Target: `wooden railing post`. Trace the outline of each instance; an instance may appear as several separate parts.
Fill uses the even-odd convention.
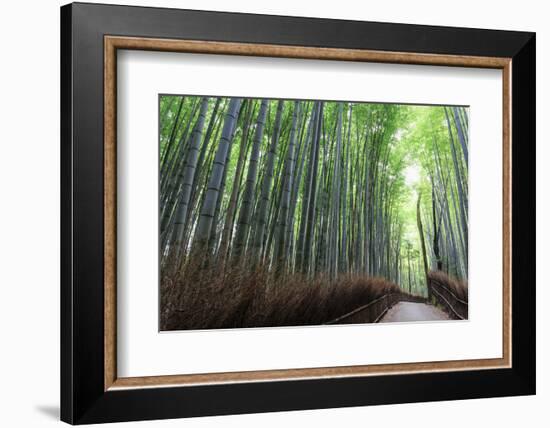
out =
[[[424,303],[426,299],[419,296],[413,296],[400,292],[386,294],[369,303],[358,308],[331,321],[325,324],[350,324],[362,322],[363,323],[369,323],[378,322],[389,309],[397,303],[401,301],[420,302]]]
[[[436,301],[439,305],[443,307],[450,316],[455,319],[462,320],[468,319],[468,302],[463,300],[458,297],[446,286],[433,278],[429,278],[428,285],[428,289],[430,298]]]

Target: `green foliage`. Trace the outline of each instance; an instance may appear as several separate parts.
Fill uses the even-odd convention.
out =
[[[467,276],[467,194],[468,170],[462,142],[467,145],[468,111],[464,108],[337,102],[323,102],[321,119],[314,114],[320,103],[312,101],[301,101],[295,132],[295,157],[288,156],[295,101],[284,101],[276,149],[272,180],[263,180],[276,125],[277,100],[270,100],[259,151],[260,155],[253,199],[253,220],[260,203],[262,182],[270,186],[266,225],[259,254],[254,254],[267,269],[281,269],[274,257],[275,242],[283,242],[286,249],[283,269],[290,273],[301,271],[311,277],[324,274],[334,278],[341,273],[363,273],[373,276],[383,276],[418,294],[425,293],[421,246],[418,232],[416,202],[421,194],[421,212],[430,267],[434,270],[439,256],[449,274],[463,278]],[[238,224],[238,214],[243,205],[243,195],[261,100],[248,98],[241,105],[223,172],[207,259],[222,262],[232,257],[236,233],[242,227],[246,237],[245,259],[253,253],[252,241],[257,224]],[[187,159],[191,136],[197,126],[201,97],[161,96],[159,102],[159,137],[161,181],[161,256],[165,264],[174,248],[173,229],[181,191],[180,173]],[[194,174],[192,196],[186,218],[183,249],[178,264],[184,263],[191,254],[196,229],[220,137],[230,99],[212,99],[209,103],[201,139],[199,160]],[[286,180],[291,180],[291,204],[285,219],[281,220],[281,194]],[[311,235],[304,232],[310,215],[314,215]],[[305,247],[312,251],[306,261],[299,262]],[[228,231],[227,245],[222,245],[223,230]],[[237,196],[236,203],[230,204],[233,193]],[[289,158],[294,162],[289,176]]]

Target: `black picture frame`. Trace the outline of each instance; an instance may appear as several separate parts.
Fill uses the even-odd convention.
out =
[[[308,409],[524,395],[535,394],[535,97],[535,33],[306,18],[75,3],[61,7],[61,420],[73,424],[78,424]],[[512,368],[355,377],[117,390],[104,390],[104,244],[104,162],[103,137],[104,35],[358,49],[434,54],[503,57],[512,59],[512,323]]]

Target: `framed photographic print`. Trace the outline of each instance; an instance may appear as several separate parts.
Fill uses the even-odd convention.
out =
[[[61,386],[62,420],[74,424],[535,394],[535,35],[531,33],[75,3],[61,8],[61,183],[62,199]]]

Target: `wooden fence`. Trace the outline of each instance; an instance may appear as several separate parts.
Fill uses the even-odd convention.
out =
[[[459,320],[464,320],[468,319],[468,302],[463,300],[458,297],[444,284],[430,277],[428,283],[428,289],[430,298],[433,298],[441,306],[442,306],[451,318]]]
[[[426,299],[419,296],[415,296],[404,293],[393,293],[384,295],[373,301],[339,317],[325,324],[344,324],[367,323],[375,323],[379,321],[392,306],[399,302],[404,301],[418,303],[425,303]]]

